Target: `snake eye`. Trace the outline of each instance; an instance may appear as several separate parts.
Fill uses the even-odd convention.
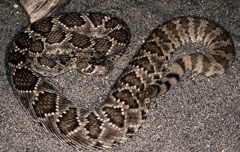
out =
[[[89,60],[89,64],[98,65],[103,65],[108,61],[107,57],[101,54],[102,53],[96,53],[98,54],[93,54],[93,57]]]

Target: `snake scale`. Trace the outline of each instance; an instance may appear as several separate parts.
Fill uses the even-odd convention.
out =
[[[86,111],[78,107],[71,101],[64,96],[53,84],[49,82],[48,77],[54,75],[66,72],[71,69],[77,69],[85,73],[92,75],[105,75],[109,70],[108,62],[120,54],[123,53],[130,40],[130,33],[128,28],[124,22],[115,17],[111,17],[105,14],[91,12],[93,13],[68,13],[42,19],[32,24],[15,37],[13,48],[8,59],[8,65],[10,73],[10,81],[14,91],[27,111],[41,124],[51,133],[63,141],[71,145],[84,148],[101,149],[109,147],[126,139],[139,129],[149,109],[150,99],[159,94],[165,93],[177,83],[187,69],[188,70],[207,76],[223,73],[227,68],[231,66],[235,56],[234,45],[231,38],[227,32],[220,26],[211,21],[202,18],[189,16],[176,18],[161,25],[154,30],[146,40],[132,60],[119,78],[102,104],[99,108]],[[211,50],[210,53],[194,53],[183,56],[175,61],[168,69],[167,66],[170,55],[178,48],[189,43],[198,43],[202,44]]]

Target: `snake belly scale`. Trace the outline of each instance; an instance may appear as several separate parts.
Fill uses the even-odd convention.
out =
[[[132,60],[119,78],[102,104],[100,108],[85,112],[85,110],[75,106],[73,102],[69,100],[48,80],[48,76],[60,74],[72,69],[77,69],[85,73],[95,75],[101,75],[106,74],[109,70],[108,62],[123,52],[128,44],[130,39],[130,33],[128,28],[124,22],[117,18],[100,13],[68,13],[42,19],[34,23],[17,35],[14,42],[14,46],[9,55],[8,62],[11,84],[15,93],[25,108],[33,118],[41,124],[51,133],[68,144],[84,148],[100,149],[110,147],[116,143],[123,141],[133,134],[141,125],[147,114],[151,98],[166,92],[177,83],[186,70],[190,70],[194,72],[208,76],[223,73],[227,68],[231,66],[235,56],[234,45],[229,35],[221,26],[217,25],[211,21],[197,17],[184,17],[176,18],[161,25],[154,30],[146,40]],[[209,53],[193,53],[182,57],[178,59],[167,69],[167,63],[172,53],[179,47],[190,43],[199,43],[208,47],[212,51]]]

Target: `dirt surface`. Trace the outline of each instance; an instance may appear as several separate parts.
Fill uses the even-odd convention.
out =
[[[64,12],[80,11],[85,12],[94,11],[108,13],[123,19],[128,25],[131,30],[131,43],[123,56],[114,63],[113,69],[107,76],[101,77],[93,77],[84,75],[76,71],[72,71],[57,77],[54,81],[63,93],[69,98],[74,101],[81,107],[89,108],[99,105],[104,99],[114,82],[128,63],[152,30],[161,24],[176,17],[190,15],[200,16],[210,19],[223,26],[233,37],[236,49],[236,59],[232,67],[223,75],[208,78],[188,72],[176,86],[167,93],[152,100],[150,111],[148,118],[144,123],[142,128],[129,140],[106,151],[121,151],[125,152],[132,151],[192,152],[202,151],[205,152],[235,152],[240,151],[240,53],[240,0],[220,0],[198,0],[194,1],[184,0],[117,0],[98,0],[94,1],[84,0],[72,0],[70,4],[64,9]],[[75,152],[84,150],[72,147],[61,142],[47,133],[35,122],[25,112],[16,99],[8,82],[5,67],[5,53],[9,46],[15,34],[16,34],[29,24],[28,18],[16,1],[12,0],[5,1],[1,0],[0,5],[0,95],[0,152]],[[190,46],[179,48],[177,55],[185,54],[195,50]]]

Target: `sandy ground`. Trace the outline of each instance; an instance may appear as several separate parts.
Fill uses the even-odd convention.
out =
[[[152,102],[148,118],[144,123],[142,128],[130,139],[126,142],[115,147],[107,151],[174,151],[195,152],[199,151],[208,152],[235,152],[240,151],[240,78],[239,74],[240,68],[240,1],[236,0],[221,1],[217,0],[197,0],[195,1],[181,0],[98,0],[94,1],[84,0],[73,0],[66,8],[63,12],[78,11],[98,11],[108,13],[121,18],[126,21],[131,31],[132,36],[130,45],[123,56],[115,62],[114,68],[107,76],[101,77],[89,77],[75,71],[69,72],[56,78],[55,82],[68,98],[74,101],[81,107],[90,107],[95,106],[102,102],[116,79],[147,37],[152,30],[162,23],[175,17],[187,15],[194,15],[204,17],[213,20],[227,29],[233,37],[236,49],[236,59],[232,67],[224,74],[220,76],[207,78],[188,72],[177,86],[167,93],[154,99]],[[0,0],[0,7],[0,108],[0,152],[67,152],[83,151],[80,149],[74,148],[60,142],[47,133],[25,113],[15,97],[7,80],[5,69],[5,53],[14,35],[29,24],[27,16],[17,4],[15,0]],[[192,49],[188,47],[184,47],[179,50],[177,54],[182,54],[183,51]]]

